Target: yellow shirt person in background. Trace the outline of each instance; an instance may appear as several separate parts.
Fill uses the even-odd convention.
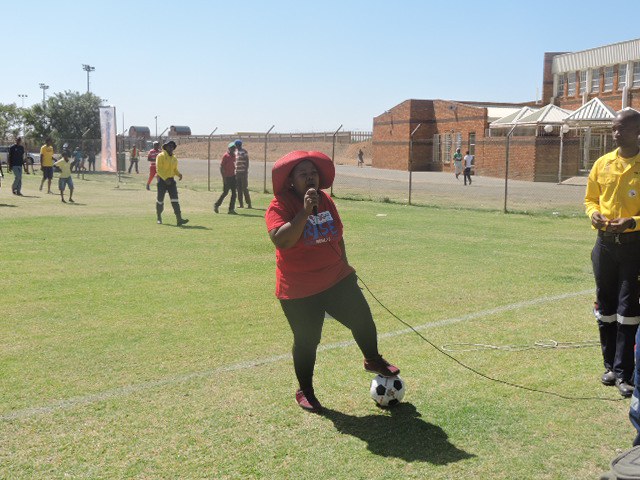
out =
[[[182,175],[178,170],[177,158],[172,154],[177,145],[174,141],[169,140],[162,145],[163,151],[156,158],[157,178],[157,201],[156,205],[157,217],[157,223],[162,225],[162,214],[164,207],[164,202],[165,194],[169,193],[173,209],[176,216],[178,227],[188,223],[188,219],[182,219],[178,197],[177,186],[174,176],[182,180]]]
[[[54,150],[52,143],[52,139],[48,136],[45,141],[45,145],[42,146],[40,150],[41,162],[41,168],[43,176],[39,190],[42,191],[45,180],[49,181],[48,182],[48,189],[47,193],[51,193],[51,182],[53,178]]]
[[[586,212],[598,234],[591,256],[596,287],[597,300],[594,311],[598,323],[604,367],[601,383],[608,386],[615,385],[622,397],[630,397],[634,392],[634,372],[640,365],[634,367],[634,349],[640,316],[638,275],[640,270],[640,150],[637,143],[640,132],[640,113],[632,110],[624,110],[615,117],[612,128],[613,137],[619,148],[601,157],[596,161],[589,175],[585,198]],[[640,412],[636,411],[638,427],[640,433]]]

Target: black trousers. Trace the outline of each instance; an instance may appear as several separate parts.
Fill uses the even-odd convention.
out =
[[[128,169],[128,173],[131,173],[133,167],[135,166],[135,169],[136,173],[139,173],[138,164],[139,160],[137,159],[130,159],[130,165]]]
[[[181,218],[181,212],[178,197],[177,185],[174,179],[172,178],[165,180],[158,176],[157,179],[157,200],[156,207],[158,220],[160,219],[164,208],[164,202],[165,194],[168,192],[174,212],[179,221]]]
[[[470,173],[471,171],[471,167],[466,167],[464,170],[463,174],[464,178],[464,183],[466,186],[467,182],[467,178],[470,186],[472,182]]]
[[[285,300],[279,300],[294,336],[294,341],[292,350],[295,373],[301,389],[312,387],[312,382],[317,348],[320,342],[326,312],[343,325],[350,329],[355,340],[366,359],[378,355],[377,340],[377,332],[368,303],[358,285],[356,275],[353,273],[332,287],[315,295],[299,299]]]
[[[634,352],[636,331],[640,322],[639,288],[638,275],[640,268],[640,242],[618,243],[613,239],[607,240],[599,236],[593,249],[591,257],[596,285],[598,308],[597,316],[604,367],[614,372],[616,377],[631,382],[634,374]]]
[[[235,210],[236,192],[236,176],[231,176],[229,177],[223,177],[223,192],[215,203],[215,205],[219,207],[229,192],[231,192],[231,197],[229,205],[229,211]]]
[[[248,188],[248,172],[242,173],[236,173],[236,181],[238,200],[240,207],[243,207],[243,199],[247,202],[247,207],[251,208],[251,200]]]

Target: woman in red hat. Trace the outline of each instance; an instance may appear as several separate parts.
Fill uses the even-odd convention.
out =
[[[294,151],[279,159],[274,165],[272,172],[274,196],[265,215],[268,232],[276,248],[276,294],[294,335],[293,360],[299,387],[296,393],[296,401],[303,409],[319,413],[323,408],[313,392],[313,374],[317,347],[320,341],[324,318],[327,313],[351,330],[355,340],[363,354],[365,370],[385,376],[399,375],[399,369],[386,361],[378,352],[376,327],[367,302],[358,286],[355,271],[348,263],[343,238],[343,226],[334,203],[330,197],[320,190],[330,187],[335,177],[335,169],[332,160],[321,152],[307,151]]]

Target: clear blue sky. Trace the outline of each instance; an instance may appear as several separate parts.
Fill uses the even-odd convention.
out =
[[[41,82],[50,85],[48,94],[68,90],[86,92],[86,75],[81,64],[94,65],[90,90],[116,107],[119,131],[132,125],[149,126],[154,134],[156,114],[159,132],[169,125],[188,125],[196,134],[207,134],[217,126],[219,133],[267,130],[273,123],[277,132],[334,130],[341,124],[349,130],[372,130],[372,118],[408,98],[517,102],[533,100],[541,88],[544,51],[577,51],[640,37],[634,22],[638,9],[638,0],[619,0],[611,8],[603,1],[448,1],[286,1],[282,0],[208,1],[46,1],[22,0],[4,19],[9,28],[0,83],[0,103],[22,103],[17,94],[26,94],[25,107],[42,100]]]

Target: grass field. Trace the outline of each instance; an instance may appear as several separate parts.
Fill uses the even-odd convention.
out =
[[[239,210],[240,216],[212,213],[215,194],[188,184],[180,190],[183,212],[191,221],[186,228],[176,228],[172,212],[165,211],[165,225],[155,224],[154,194],[144,190],[142,177],[117,185],[111,177],[100,176],[76,182],[76,205],[63,205],[57,197],[37,192],[36,178],[25,178],[27,199],[13,197],[6,182],[0,192],[0,235],[3,288],[0,328],[0,478],[289,479],[426,479],[595,479],[617,453],[630,447],[633,434],[627,418],[628,401],[569,401],[496,384],[465,370],[409,332],[367,294],[379,329],[381,352],[400,367],[408,389],[404,404],[386,412],[377,408],[367,395],[371,376],[363,371],[360,354],[346,329],[327,320],[316,370],[316,393],[328,410],[325,416],[306,414],[294,403],[295,380],[289,353],[292,337],[274,294],[274,249],[266,234],[263,217],[270,196],[254,193],[254,210]],[[460,343],[527,346],[545,338],[565,342],[597,340],[597,328],[590,311],[594,288],[589,258],[594,237],[585,218],[501,214],[474,210],[414,207],[338,199],[349,259],[372,291],[390,309],[437,345]],[[571,396],[596,396],[618,400],[617,391],[600,385],[601,357],[598,348],[456,351],[458,359],[496,378]]]

